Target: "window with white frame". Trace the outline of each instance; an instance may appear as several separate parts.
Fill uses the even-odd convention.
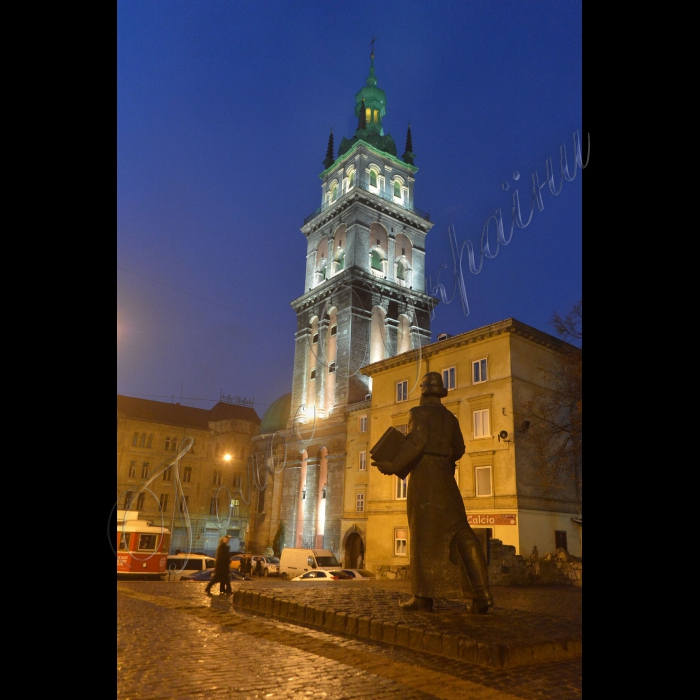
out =
[[[222,470],[216,470],[214,471],[213,480],[213,485],[222,485],[222,480],[223,474]]]
[[[492,471],[491,466],[480,466],[475,468],[475,494],[477,497],[492,496]]]
[[[365,415],[359,417],[359,432],[367,432],[367,416]]]
[[[162,474],[163,481],[171,481],[172,479],[172,467],[169,467],[163,471],[163,476]]]
[[[483,358],[472,363],[473,369],[473,383],[479,383],[487,381],[488,377],[487,366],[487,359]]]
[[[359,467],[358,467],[360,471],[366,471],[366,466],[367,462],[366,455],[366,451],[360,451],[359,454]]]
[[[149,462],[143,462],[142,466],[141,477],[142,478],[147,478],[149,474]]]
[[[144,509],[145,499],[145,492],[141,492],[137,497],[136,506],[136,511],[140,511]]]
[[[407,484],[408,476],[406,479],[402,479],[396,475],[395,492],[395,496],[396,500],[405,500],[407,497]]]
[[[168,508],[168,504],[169,494],[163,492],[160,496],[159,504],[161,513],[162,512],[166,512]]]
[[[183,475],[182,479],[183,483],[189,483],[191,482],[192,472],[192,467],[184,467]]]
[[[238,499],[230,499],[230,515],[234,517],[238,517],[240,513],[240,503]]]
[[[482,409],[473,412],[473,424],[474,438],[490,437],[489,418],[489,409]]]
[[[128,476],[131,477],[136,477],[136,468],[137,462],[133,459],[130,463]]]
[[[408,381],[404,380],[405,381],[397,382],[396,387],[396,402],[406,401],[408,397],[407,387]]]
[[[442,373],[443,385],[445,389],[451,390],[455,389],[456,385],[456,367],[451,367],[443,370]]]
[[[407,528],[394,528],[394,552],[395,556],[407,556]]]
[[[357,494],[356,495],[356,512],[363,512],[364,510],[364,495],[363,493],[359,493]]]

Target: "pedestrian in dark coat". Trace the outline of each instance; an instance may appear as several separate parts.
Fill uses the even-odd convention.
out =
[[[406,610],[432,611],[435,586],[443,573],[446,562],[441,553],[449,550],[449,560],[458,566],[462,561],[463,591],[466,595],[471,587],[475,598],[475,612],[486,613],[494,603],[488,580],[487,567],[481,544],[468,523],[464,504],[454,476],[456,463],[466,451],[458,420],[439,400],[447,394],[440,373],[430,371],[422,380],[420,406],[410,409],[407,437],[392,462],[372,462],[383,474],[392,475],[410,470],[407,492],[407,512],[411,537],[410,546],[411,580],[413,599],[399,605]]]
[[[205,589],[205,593],[209,594],[213,585],[218,582],[220,586],[220,594],[228,595],[232,593],[232,589],[230,581],[230,556],[229,543],[230,537],[226,535],[221,538],[216,552],[214,573]]]

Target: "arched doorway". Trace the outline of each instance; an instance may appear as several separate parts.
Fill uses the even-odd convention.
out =
[[[356,533],[351,533],[348,537],[345,549],[345,568],[351,568],[349,569],[359,568],[357,563],[363,565],[364,557],[364,547],[361,536]]]

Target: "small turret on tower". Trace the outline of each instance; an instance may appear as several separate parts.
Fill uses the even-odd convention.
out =
[[[414,163],[415,154],[413,153],[412,136],[411,132],[410,123],[408,125],[406,141],[405,151],[402,156],[402,160],[406,163],[413,165]]]
[[[335,161],[334,154],[334,141],[332,127],[331,129],[328,142],[326,156],[323,163],[327,170]]]

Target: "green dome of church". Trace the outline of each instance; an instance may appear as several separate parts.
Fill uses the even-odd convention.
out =
[[[269,434],[286,429],[288,420],[291,412],[291,398],[292,394],[288,393],[280,397],[269,406],[262,419],[259,432],[260,435]]]
[[[386,94],[382,89],[377,87],[377,80],[374,67],[374,53],[372,52],[370,59],[370,72],[365,86],[358,91],[355,96],[355,115],[359,119],[357,131],[352,139],[343,138],[338,150],[338,157],[342,156],[359,140],[366,142],[378,149],[396,157],[396,145],[390,134],[385,135],[382,125],[382,120],[386,113]]]

